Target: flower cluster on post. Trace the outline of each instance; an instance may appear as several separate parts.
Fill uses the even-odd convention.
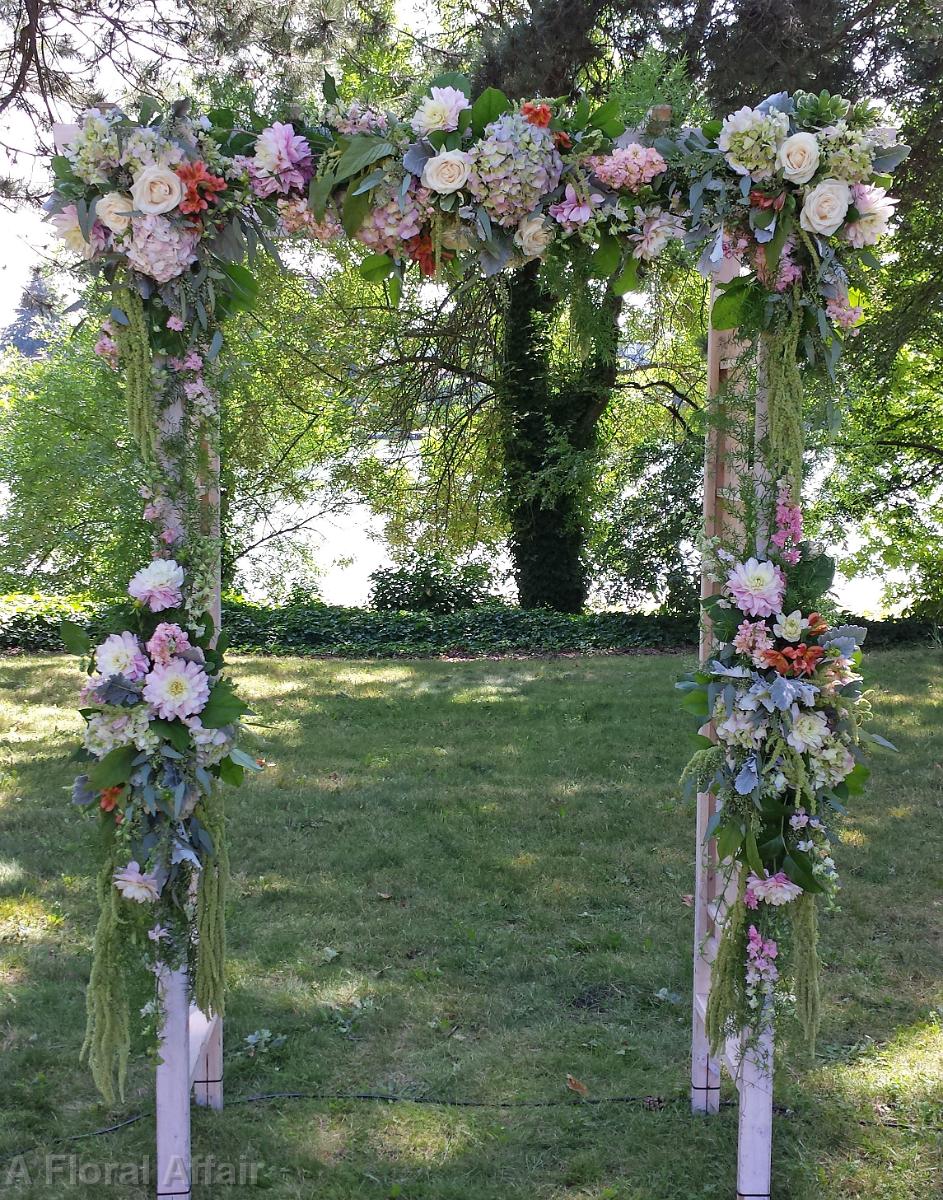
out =
[[[707,721],[717,743],[697,752],[686,774],[699,789],[713,794],[717,806],[708,828],[723,862],[740,867],[741,898],[750,922],[727,921],[729,935],[740,940],[733,958],[741,965],[735,989],[744,1004],[740,1012],[725,1014],[730,1030],[758,1009],[767,1021],[776,1005],[790,1001],[798,963],[811,970],[815,946],[798,946],[796,904],[820,896],[831,902],[840,885],[833,854],[832,820],[844,813],[846,799],[861,791],[869,775],[864,752],[867,743],[888,744],[863,727],[871,711],[862,692],[861,647],[866,631],[858,626],[831,626],[811,605],[831,586],[833,562],[803,538],[801,512],[780,486],[775,504],[775,523],[767,554],[741,558],[737,548],[713,541],[703,546],[707,571],[720,587],[704,604],[719,646],[709,661],[681,685],[685,707]]]

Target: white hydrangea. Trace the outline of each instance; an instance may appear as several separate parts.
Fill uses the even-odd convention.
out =
[[[775,110],[765,113],[746,106],[725,117],[718,140],[718,145],[730,167],[738,174],[751,176],[756,180],[765,180],[773,174],[780,145],[788,135],[789,127],[788,116]]]

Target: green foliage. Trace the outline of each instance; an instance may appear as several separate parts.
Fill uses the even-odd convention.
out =
[[[207,857],[199,874],[196,923],[199,951],[195,958],[194,991],[197,1004],[204,1013],[225,1015],[225,979],[226,945],[225,907],[229,873],[228,842],[226,835],[224,788],[217,786],[201,800],[197,814],[213,845],[213,853]]]
[[[488,567],[477,563],[455,564],[437,552],[418,552],[392,567],[376,569],[371,575],[370,603],[376,610],[384,612],[423,612],[437,614],[452,613],[477,607],[493,598],[491,573]]]

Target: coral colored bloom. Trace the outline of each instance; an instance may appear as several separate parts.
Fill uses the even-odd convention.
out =
[[[529,123],[540,128],[548,127],[552,119],[552,111],[549,105],[545,103],[538,103],[527,101],[521,107],[522,114]]]
[[[146,678],[143,691],[144,698],[157,712],[160,717],[167,720],[191,716],[202,711],[209,697],[209,682],[205,671],[200,664],[177,658],[166,664],[157,664]]]
[[[123,786],[114,786],[102,790],[100,797],[100,807],[103,812],[110,812],[114,810],[123,791]]]
[[[573,144],[572,139],[569,134],[561,130],[553,131],[552,138],[557,149],[563,151],[571,149]]]
[[[116,871],[113,878],[114,884],[125,899],[141,903],[148,903],[156,901],[160,895],[160,886],[154,874],[142,872],[137,861],[131,860],[124,869]]]
[[[184,578],[183,569],[172,559],[156,559],[136,574],[129,584],[128,591],[131,597],[148,606],[152,613],[175,607],[181,603]]]
[[[176,168],[176,173],[185,187],[185,194],[179,205],[180,212],[187,214],[194,214],[207,209],[209,201],[216,202],[218,198],[217,194],[225,190],[227,186],[226,180],[207,171],[205,163],[201,161],[182,164]]]
[[[737,563],[728,577],[726,584],[728,590],[741,610],[748,616],[768,617],[780,611],[785,588],[785,580],[781,571],[770,561],[761,562],[752,557],[744,563]]]
[[[428,277],[435,276],[437,266],[435,250],[431,234],[426,231],[416,236],[406,240],[404,246],[410,259],[418,263],[422,274]],[[439,262],[447,261],[455,257],[454,252],[441,248],[439,256]]]

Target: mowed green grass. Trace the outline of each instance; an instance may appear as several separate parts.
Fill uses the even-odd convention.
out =
[[[692,1117],[684,1101],[688,1066],[692,915],[683,898],[693,890],[693,813],[675,785],[689,746],[671,685],[689,664],[677,656],[632,656],[472,662],[370,662],[243,659],[235,670],[260,719],[253,747],[270,762],[264,774],[230,799],[232,865],[226,1083],[228,1100],[271,1091],[373,1091],[485,1101],[554,1100],[554,1107],[513,1109],[302,1100],[230,1105],[221,1115],[194,1109],[194,1153],[259,1164],[255,1189],[218,1185],[195,1192],[213,1198],[263,1193],[285,1200],[647,1200],[734,1196],[736,1109],[709,1119]],[[901,749],[876,759],[873,785],[849,818],[837,856],[846,881],[839,913],[823,921],[825,1018],[816,1062],[793,1050],[779,1059],[774,1155],[774,1195],[782,1200],[923,1200],[940,1195],[943,1164],[943,669],[938,649],[874,653],[869,662],[877,724]],[[153,1065],[137,1053],[124,1106],[111,1113],[100,1104],[78,1059],[94,912],[94,825],[67,802],[78,719],[70,708],[77,677],[66,658],[9,658],[0,665],[0,952],[0,1156],[100,1127],[153,1105]],[[85,1165],[136,1162],[153,1150],[153,1118],[118,1132],[52,1149]],[[150,1188],[43,1181],[42,1153],[26,1158],[33,1179],[3,1194],[40,1198],[149,1195]],[[669,1102],[658,1111],[631,1104],[585,1105],[565,1087],[568,1072],[587,1085],[590,1097],[659,1095]],[[250,1056],[243,1039],[261,1028],[284,1040],[282,1047]]]

